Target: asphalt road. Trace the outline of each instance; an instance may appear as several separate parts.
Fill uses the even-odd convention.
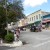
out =
[[[10,50],[15,48],[10,47],[0,46],[0,50],[9,50],[10,48]]]
[[[20,36],[20,40],[24,41],[28,44],[22,45],[24,46],[14,48],[4,47],[0,47],[0,50],[50,50],[50,31],[48,31],[46,30],[47,31],[43,30],[45,31],[39,32],[31,32],[25,31],[21,32]]]

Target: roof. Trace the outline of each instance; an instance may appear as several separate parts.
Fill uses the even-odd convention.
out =
[[[47,13],[49,13],[50,15],[50,12],[47,12],[40,9],[41,10],[36,11],[32,13],[27,16],[28,18],[28,16],[40,11]]]
[[[43,11],[41,9],[39,10],[34,12],[28,15],[28,16],[40,11]]]

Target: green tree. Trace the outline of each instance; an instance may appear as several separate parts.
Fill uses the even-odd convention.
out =
[[[15,1],[13,0],[13,2],[11,0],[0,0],[0,36],[2,34],[3,35],[2,33],[4,33],[5,34],[5,27],[6,27],[7,21],[9,23],[18,21],[19,19],[24,18],[24,14],[23,14],[23,6],[22,6],[22,1],[21,0],[17,0]],[[5,4],[5,3],[7,3]],[[6,1],[6,2],[5,2]],[[6,11],[7,10],[7,11]]]

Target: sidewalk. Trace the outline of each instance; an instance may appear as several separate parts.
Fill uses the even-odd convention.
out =
[[[8,43],[4,43],[0,44],[0,46],[2,46],[13,47],[22,46],[22,44],[23,46],[22,41],[17,41],[19,42],[14,42],[10,44]]]

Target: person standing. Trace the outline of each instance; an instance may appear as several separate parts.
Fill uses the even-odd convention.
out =
[[[17,41],[18,39],[19,41],[20,31],[17,27],[16,32]]]
[[[42,25],[40,23],[38,26],[39,31],[41,32]]]

